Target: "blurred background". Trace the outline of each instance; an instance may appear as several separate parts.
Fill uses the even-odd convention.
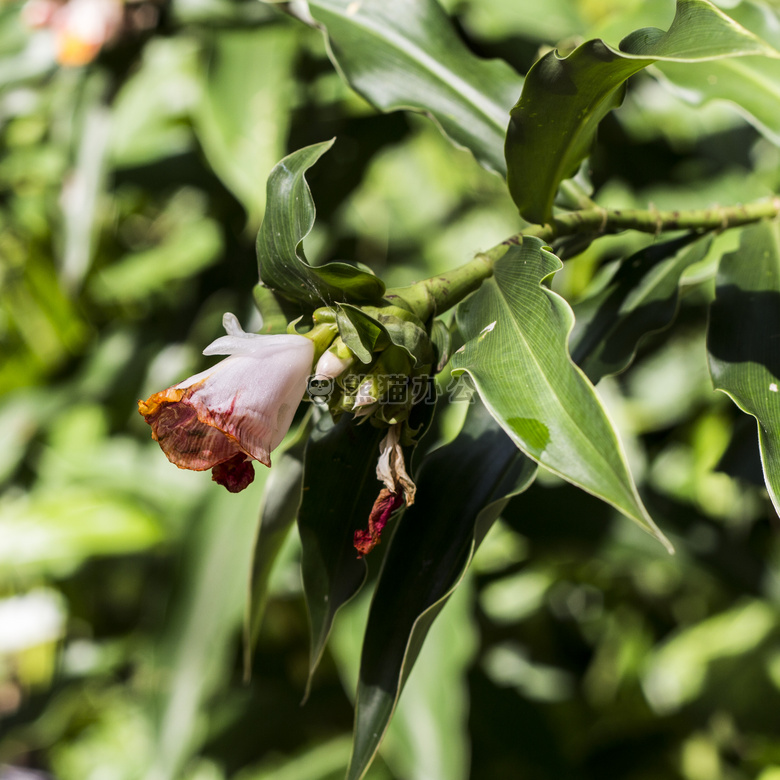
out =
[[[250,293],[257,279],[254,239],[263,214],[266,176],[286,152],[336,136],[336,145],[308,174],[319,214],[306,248],[311,260],[363,261],[393,286],[446,270],[517,231],[519,221],[502,181],[449,144],[426,118],[398,113],[382,116],[343,83],[328,58],[322,34],[277,7],[252,0],[5,2],[0,10],[0,779],[55,777],[59,780],[329,780],[342,777],[349,757],[353,694],[370,587],[341,613],[308,701],[301,707],[308,667],[308,640],[295,531],[287,541],[271,582],[271,594],[249,684],[241,680],[241,627],[251,553],[267,470],[241,495],[230,495],[203,475],[170,466],[136,410],[136,401],[209,365],[200,350],[220,333],[222,312],[234,311],[249,330],[258,324]],[[762,485],[754,423],[710,387],[703,337],[716,255],[686,275],[678,318],[672,328],[645,341],[631,370],[598,385],[621,431],[648,508],[678,549],[674,557],[600,502],[546,474],[512,503],[484,543],[464,584],[437,620],[369,780],[452,780],[506,778],[780,780],[780,645],[778,521]],[[627,101],[602,127],[590,174],[602,205],[681,207],[733,204],[778,192],[780,165],[776,141],[759,134],[727,103],[690,107],[649,73],[633,79]],[[543,15],[531,0],[451,0],[445,4],[462,38],[480,56],[504,57],[522,74],[547,46],[599,35],[612,44],[644,23],[668,27],[674,3],[613,0],[550,0]],[[600,271],[653,239],[626,234],[601,241],[568,263],[554,284],[573,303],[597,285]],[[464,409],[452,407],[433,436],[454,436]],[[737,245],[728,233],[719,239],[719,252]]]

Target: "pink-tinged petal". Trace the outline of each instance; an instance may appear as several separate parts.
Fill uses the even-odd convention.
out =
[[[251,461],[247,460],[243,453],[238,453],[230,459],[213,467],[212,472],[212,480],[225,487],[229,492],[236,493],[241,491],[247,487],[253,482],[255,474]]]
[[[368,529],[354,531],[353,544],[359,554],[358,558],[362,557],[372,551],[374,547],[380,543],[382,531],[393,512],[405,503],[402,495],[392,493],[386,488],[382,488],[374,504],[368,520]]]
[[[300,335],[262,336],[244,333],[232,315],[226,315],[226,328],[230,335],[217,340],[206,350],[209,354],[227,352],[232,355],[212,367],[139,403],[139,410],[151,427],[153,436],[171,462],[181,468],[203,470],[230,463],[215,471],[215,479],[230,490],[234,485],[238,491],[249,484],[254,473],[247,457],[270,466],[270,452],[278,446],[286,434],[305,391],[314,355],[314,342]]]

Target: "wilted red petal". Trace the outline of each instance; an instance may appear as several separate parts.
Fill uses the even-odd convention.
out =
[[[210,419],[201,419],[190,397],[204,384],[199,382],[185,388],[173,387],[155,394],[145,401],[138,401],[139,410],[152,429],[152,436],[160,445],[169,460],[180,468],[195,470],[207,470],[239,454],[243,455],[242,450],[230,435],[213,424]]]
[[[225,487],[229,492],[234,493],[240,492],[251,484],[255,475],[251,461],[246,459],[246,456],[242,453],[238,453],[225,462],[215,465],[212,469],[212,480]]]
[[[367,530],[357,530],[354,535],[353,544],[361,557],[369,553],[380,541],[381,534],[391,514],[405,502],[402,495],[390,492],[387,488],[383,488],[376,499],[369,517]]]

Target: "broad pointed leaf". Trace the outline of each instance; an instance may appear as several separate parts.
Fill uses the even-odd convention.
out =
[[[310,679],[320,661],[336,611],[361,589],[367,570],[365,560],[359,559],[353,545],[354,531],[365,526],[381,485],[376,476],[376,464],[379,453],[379,444],[384,432],[369,425],[357,425],[345,414],[335,426],[327,415],[323,417],[309,440],[305,455],[302,500],[297,516],[302,548],[301,568],[311,631]]]
[[[730,396],[741,409],[756,418],[761,456],[767,488],[776,510],[780,514],[780,347],[780,225],[775,221],[768,221],[743,229],[738,250],[723,256],[720,262],[715,300],[711,307],[707,344],[711,376],[715,387]]]
[[[453,357],[453,374],[468,373],[491,414],[524,453],[561,477],[611,504],[670,547],[643,507],[627,465],[621,444],[593,386],[570,358],[567,343],[574,319],[568,304],[544,285],[563,265],[537,238],[525,238],[521,245],[512,245],[495,264],[494,275],[458,307],[457,320],[466,343]]]
[[[658,63],[658,69],[663,75],[663,81],[676,87],[675,93],[683,99],[696,105],[711,100],[727,100],[740,107],[747,119],[776,144],[780,144],[780,112],[776,111],[780,99],[780,60],[774,57],[749,57],[751,58],[728,59],[702,64],[679,65],[674,63]],[[761,2],[743,1],[728,11],[730,17],[776,49],[780,49],[780,9]]]
[[[365,303],[381,300],[385,289],[383,282],[370,272],[345,263],[335,262],[316,267],[309,266],[303,251],[303,240],[312,229],[315,217],[315,207],[305,176],[306,171],[331,147],[333,140],[303,148],[286,157],[274,167],[268,179],[265,217],[257,238],[257,252],[260,278],[263,285],[291,300],[310,308],[342,301]]]
[[[649,246],[622,261],[608,284],[597,294],[574,306],[575,324],[569,343],[572,358],[594,384],[606,376],[621,373],[631,362],[641,339],[647,334],[661,330],[671,323],[677,311],[679,279],[687,267],[705,258],[711,243],[711,237],[702,238],[696,234],[689,234],[679,238]],[[699,241],[689,251],[682,251],[694,241]]]
[[[431,625],[462,578],[476,548],[511,496],[528,487],[537,471],[535,465],[522,455],[479,404],[471,410],[463,430],[456,440],[431,454],[423,463],[417,479],[417,501],[401,518],[383,566],[370,610],[363,646],[357,697],[353,753],[347,778],[353,780],[363,777],[374,757],[391,718],[402,689]]]
[[[435,0],[360,0],[309,0],[308,5],[313,17],[325,28],[332,58],[348,83],[382,111],[411,110],[429,114],[456,145],[469,149],[481,164],[504,175],[505,169],[502,149],[508,113],[522,85],[522,79],[505,61],[481,59],[469,51],[455,31],[447,16]]]
[[[519,100],[512,110],[506,141],[507,177],[510,192],[522,216],[531,222],[546,223],[551,219],[553,202],[561,181],[573,175],[581,162],[588,154],[600,121],[622,101],[626,79],[656,61],[692,62],[750,55],[778,56],[774,49],[743,28],[705,0],[678,0],[675,18],[667,33],[652,27],[637,31],[625,38],[618,52],[599,39],[586,42],[564,59],[553,51],[540,59],[528,74]]]

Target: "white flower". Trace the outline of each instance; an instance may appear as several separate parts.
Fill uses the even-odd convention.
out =
[[[257,460],[267,466],[271,465],[270,454],[281,442],[288,430],[305,391],[314,356],[314,344],[309,338],[297,335],[259,335],[244,332],[235,316],[227,312],[222,319],[228,335],[217,339],[204,350],[204,354],[231,356],[212,367],[138,403],[140,412],[152,428],[152,435],[171,462],[181,468],[196,470],[214,469],[213,478],[232,492],[239,492],[252,481],[254,474],[250,459]]]

